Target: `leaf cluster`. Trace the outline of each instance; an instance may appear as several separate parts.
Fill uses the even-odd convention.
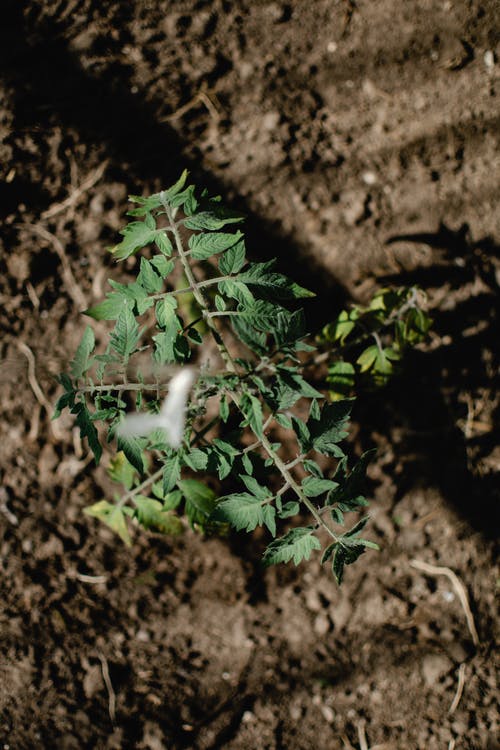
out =
[[[350,470],[342,444],[347,435],[352,398],[330,401],[305,378],[304,357],[317,354],[297,301],[312,294],[276,270],[274,261],[252,263],[247,259],[244,235],[237,227],[243,218],[222,206],[219,198],[194,190],[185,171],[173,186],[149,197],[131,196],[130,221],[121,232],[121,241],[109,250],[117,262],[136,258],[135,276],[126,283],[110,280],[106,299],[87,310],[85,315],[107,327],[105,348],[97,352],[94,330],[88,325],[67,372],[58,379],[64,391],[57,402],[55,417],[68,407],[98,464],[106,444],[116,443],[117,451],[107,467],[111,479],[123,489],[112,498],[101,499],[85,510],[131,544],[130,527],[136,524],[155,533],[178,534],[185,521],[194,529],[207,533],[225,533],[229,527],[248,532],[263,526],[272,539],[263,557],[264,565],[293,561],[296,565],[320,548],[340,584],[345,566],[354,562],[366,549],[378,546],[360,536],[368,520],[363,486],[369,457],[366,453]],[[343,313],[321,333],[321,346],[344,346],[360,327],[374,333],[382,321],[389,319],[396,333],[396,343],[373,356],[367,348],[355,360],[360,372],[383,373],[396,358],[391,352],[421,339],[429,327],[428,319],[409,303],[408,292],[383,290],[366,310],[358,308]],[[209,337],[219,352],[221,364],[216,371],[202,366],[187,407],[184,441],[179,449],[172,449],[164,429],[153,429],[147,435],[125,436],[119,428],[130,409],[157,414],[168,391],[168,374],[197,361],[200,348]],[[331,378],[340,366],[348,362],[338,359],[330,365]],[[128,379],[131,367],[135,368],[135,380]]]
[[[342,398],[364,387],[379,387],[385,385],[391,377],[399,371],[405,351],[425,340],[433,322],[424,308],[425,300],[421,291],[414,287],[396,289],[382,289],[377,291],[367,306],[354,306],[347,310],[342,310],[335,320],[325,326],[317,338],[317,343],[329,353],[327,381],[330,385],[330,397]]]

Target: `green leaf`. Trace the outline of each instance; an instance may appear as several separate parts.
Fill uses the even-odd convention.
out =
[[[177,485],[180,478],[180,459],[178,454],[177,454],[166,459],[164,465],[163,477],[162,482],[164,495],[167,495]]]
[[[171,325],[167,331],[163,331],[152,337],[155,344],[154,359],[160,364],[170,363],[176,361],[175,346],[178,336],[177,326]]]
[[[313,460],[309,459],[305,459],[303,462],[304,469],[313,475],[317,477],[322,478],[323,474],[321,469],[317,463]]]
[[[337,396],[344,397],[349,395],[354,387],[355,383],[355,369],[352,363],[340,360],[330,364],[328,368],[327,382],[331,384],[333,393]]]
[[[333,556],[332,567],[333,573],[338,584],[341,585],[343,578],[345,565],[353,564],[365,551],[365,548],[363,544],[359,544],[347,547],[338,542],[335,547]]]
[[[122,451],[129,462],[140,474],[144,474],[144,466],[143,449],[144,441],[136,438],[120,436],[117,436],[117,443],[118,449]]]
[[[315,535],[313,527],[299,527],[291,530],[284,536],[275,540],[269,545],[264,554],[263,560],[264,566],[280,563],[286,563],[292,560],[296,566],[303,560],[308,560],[313,550],[317,549],[321,549],[321,544]]]
[[[156,246],[164,256],[168,257],[172,256],[173,248],[172,242],[165,231],[156,231],[154,241]],[[162,274],[165,279],[166,273]],[[172,261],[172,269],[174,265]],[[167,272],[170,273],[170,271]]]
[[[182,494],[178,489],[167,494],[163,499],[163,510],[175,510],[180,504],[182,500]]]
[[[136,252],[154,241],[156,234],[156,229],[152,229],[148,227],[146,222],[142,221],[135,221],[128,224],[120,233],[124,236],[123,240],[112,248],[110,250],[116,260],[123,260],[136,253]]]
[[[239,477],[243,482],[249,492],[256,497],[259,501],[265,500],[273,496],[268,488],[261,486],[253,476],[245,475],[239,475]]]
[[[83,335],[81,342],[78,347],[74,358],[71,363],[71,373],[74,378],[77,379],[81,377],[89,370],[92,365],[93,361],[90,357],[95,348],[95,338],[94,333],[91,327],[87,326]]]
[[[346,428],[352,407],[352,400],[347,399],[324,405],[319,419],[309,419],[307,425],[310,431],[312,444],[315,450],[326,455],[339,455],[338,443],[347,436]]]
[[[229,417],[229,404],[224,393],[221,397],[219,406],[220,416],[223,422],[226,423]]]
[[[241,398],[240,405],[241,410],[245,416],[245,420],[243,424],[248,424],[258,438],[263,438],[263,415],[261,401],[253,395],[245,392]]]
[[[96,465],[98,464],[102,455],[102,449],[99,440],[97,431],[92,421],[90,413],[85,403],[81,401],[77,401],[74,405],[70,412],[76,415],[76,423],[80,430],[81,439],[87,438],[89,446],[93,453]]]
[[[253,531],[256,527],[264,524],[265,520],[264,507],[261,500],[249,493],[234,493],[219,500],[212,515],[211,520],[230,523],[236,530],[240,530],[244,529],[248,532]]]
[[[250,286],[258,287],[260,295],[264,295],[276,300],[281,299],[295,299],[315,296],[314,293],[300,286],[282,274],[270,271],[274,264],[274,261],[269,261],[265,263],[252,263],[245,272],[239,275],[238,280]]]
[[[294,516],[298,514],[300,510],[300,504],[296,501],[291,501],[284,504],[282,508],[279,512],[279,518],[284,519]]]
[[[223,254],[218,263],[220,271],[223,275],[228,275],[238,273],[245,264],[245,244],[243,239],[241,239],[231,247]]]
[[[342,345],[350,334],[354,329],[356,325],[355,321],[360,317],[360,311],[356,308],[350,311],[342,311],[334,322],[327,324],[322,331],[321,338],[329,342],[338,342]]]
[[[243,234],[239,231],[235,233],[203,233],[191,236],[189,240],[189,246],[191,250],[192,257],[199,260],[203,260],[209,258],[214,255],[223,252],[237,243],[242,238]]]
[[[190,171],[184,169],[181,175],[177,181],[169,188],[163,191],[158,194],[161,201],[162,202],[168,203],[183,189]]]
[[[140,336],[138,325],[133,313],[129,307],[125,307],[120,314],[118,318],[114,329],[110,335],[110,347],[114,350],[126,361],[136,349]]]
[[[170,275],[174,269],[175,264],[173,260],[167,260],[164,255],[153,255],[150,262],[156,269],[162,278],[162,279],[166,279]]]
[[[157,322],[160,327],[166,329],[174,328],[176,336],[181,328],[181,324],[175,312],[178,305],[177,301],[173,295],[168,295],[157,301],[155,309],[155,313]]]
[[[258,355],[263,355],[267,352],[266,343],[267,337],[265,333],[257,331],[255,328],[244,319],[239,316],[231,316],[231,325],[237,337],[250,349]]]
[[[137,281],[146,291],[146,292],[151,294],[159,292],[163,285],[163,279],[154,269],[150,261],[143,257],[141,257],[140,264],[140,271],[137,277]]]
[[[244,219],[241,215],[214,203],[212,200],[208,203],[211,204],[210,210],[200,212],[184,220],[184,224],[187,228],[195,230],[218,230],[229,224],[239,223]]]
[[[133,486],[136,470],[127,459],[123,451],[119,451],[114,458],[111,459],[108,470],[108,474],[113,481],[120,483],[128,490]]]
[[[364,487],[366,479],[366,472],[367,466],[372,457],[377,451],[373,449],[365,452],[349,474],[347,474],[347,459],[345,458],[340,461],[335,472],[335,478],[339,483],[337,488],[332,490],[328,496],[328,505],[338,504],[338,508],[342,513],[352,511],[369,504],[364,497]]]
[[[311,437],[308,425],[307,425],[299,418],[292,414],[291,418],[300,448],[302,453],[307,454],[311,449]]]
[[[302,482],[302,488],[306,497],[317,497],[337,487],[337,483],[331,480],[320,478],[316,476],[307,476]]]
[[[118,293],[110,293],[104,301],[84,311],[84,314],[91,317],[96,320],[116,320],[125,308],[132,308],[133,301]]]
[[[178,486],[182,493],[185,499],[185,512],[192,526],[197,524],[202,527],[207,524],[212,514],[216,504],[216,496],[213,490],[204,484],[194,479],[186,479],[178,481]]]
[[[198,471],[205,470],[208,464],[208,456],[206,452],[197,448],[193,448],[189,454],[184,455],[183,460],[186,465],[194,471]]]
[[[121,507],[113,505],[105,500],[102,500],[94,504],[85,508],[84,511],[87,515],[97,518],[103,522],[116,533],[117,533],[126,545],[130,546],[131,542],[123,510]]]
[[[136,507],[135,515],[141,525],[146,528],[166,534],[173,535],[177,535],[183,531],[182,523],[179,517],[170,511],[166,511],[162,503],[155,499],[140,495],[136,495],[134,499]]]

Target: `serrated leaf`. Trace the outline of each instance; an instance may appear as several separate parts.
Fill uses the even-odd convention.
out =
[[[172,242],[165,231],[156,231],[154,239],[155,244],[158,249],[164,256],[168,257],[172,256],[173,248]],[[167,275],[165,273],[164,277]],[[172,267],[173,269],[173,262]]]
[[[333,553],[332,570],[336,580],[339,585],[342,583],[345,565],[353,564],[365,551],[365,547],[361,544],[360,544],[347,547],[339,543],[335,547]]]
[[[145,258],[141,256],[140,265],[140,271],[137,277],[137,283],[141,285],[145,289],[147,293],[151,294],[159,292],[163,285],[163,280],[159,274],[154,269],[151,263]]]
[[[239,275],[238,279],[250,286],[258,288],[260,294],[275,300],[286,299],[296,299],[316,296],[314,293],[300,286],[287,277],[276,272],[270,270],[274,264],[274,261],[263,263],[252,263],[245,272]]]
[[[184,227],[195,230],[218,230],[229,224],[240,223],[244,217],[236,213],[222,207],[213,205],[211,210],[200,212],[184,220]]]
[[[248,493],[234,493],[219,500],[212,515],[212,520],[219,522],[226,522],[231,524],[237,530],[245,529],[248,533],[252,531],[258,526],[265,524],[265,519],[262,501],[257,498],[252,494]]]
[[[344,397],[349,395],[355,384],[355,369],[352,363],[340,360],[330,364],[328,368],[327,382],[332,385],[332,389],[336,396]]]
[[[134,479],[136,475],[136,470],[127,459],[123,451],[119,451],[114,458],[111,459],[108,470],[108,474],[113,481],[120,483],[128,490],[133,486]]]
[[[191,236],[188,243],[191,250],[192,257],[199,260],[205,260],[230,248],[242,238],[243,234],[239,231],[235,233],[221,233],[217,232],[211,233],[203,233]]]
[[[175,456],[170,457],[165,460],[163,474],[162,483],[164,495],[166,495],[171,492],[178,482],[180,477],[180,459],[177,453]]]
[[[348,512],[367,505],[368,503],[363,495],[366,478],[366,472],[367,466],[372,457],[377,451],[373,449],[364,453],[360,459],[349,474],[347,474],[347,459],[344,459],[339,462],[334,479],[339,481],[339,486],[328,494],[328,505],[339,504],[339,510],[342,512]]]
[[[85,403],[81,401],[77,401],[70,412],[76,415],[76,423],[80,430],[81,439],[87,438],[89,446],[93,453],[96,465],[98,464],[102,455],[102,448],[100,444],[97,431],[92,421],[90,413]]]
[[[294,415],[292,415],[291,418],[293,425],[301,451],[304,454],[308,453],[311,448],[311,438],[309,428],[302,420]]]
[[[317,549],[321,549],[321,545],[312,528],[310,527],[301,527],[290,530],[287,534],[280,538],[275,540],[269,545],[264,554],[263,563],[266,566],[279,563],[286,563],[292,560],[296,566],[303,560],[308,560],[313,550]]]
[[[175,510],[180,504],[182,500],[182,494],[180,490],[177,490],[170,492],[164,497],[163,502],[163,510]]]
[[[244,319],[243,319],[238,316],[231,316],[231,325],[237,337],[250,349],[258,355],[264,355],[267,350],[266,344],[267,338],[266,334],[258,331]]]
[[[241,410],[245,416],[245,423],[249,425],[257,437],[263,438],[263,422],[262,403],[252,394],[244,393],[241,399],[240,404]]]
[[[158,195],[162,202],[168,203],[183,189],[190,171],[184,169],[181,175],[177,181],[173,185],[167,189],[162,191]]]
[[[265,487],[261,486],[253,476],[245,475],[239,475],[239,477],[246,487],[248,491],[252,494],[259,500],[265,500],[271,497],[272,493]]]
[[[176,361],[176,352],[175,347],[179,333],[175,324],[169,326],[168,330],[160,332],[160,333],[152,337],[155,344],[154,357],[155,361],[159,364],[164,364]]]
[[[84,314],[91,317],[96,320],[116,320],[125,308],[131,308],[133,305],[133,300],[129,299],[118,293],[110,293],[104,301],[84,311]]]
[[[227,250],[224,253],[220,259],[218,264],[221,273],[225,275],[237,274],[245,264],[245,243],[243,239],[241,239]]]
[[[89,370],[92,365],[93,361],[90,357],[95,348],[95,338],[94,333],[91,327],[87,326],[85,330],[81,341],[78,347],[74,358],[71,363],[71,373],[74,378],[77,379],[81,377]]]
[[[173,295],[168,295],[157,301],[155,309],[155,313],[157,322],[160,327],[166,329],[175,329],[175,336],[179,332],[181,325],[175,311],[178,305],[177,301]]]
[[[185,499],[185,513],[193,527],[196,523],[202,527],[209,521],[216,504],[216,496],[213,490],[206,485],[194,479],[186,479],[178,481],[178,486],[182,493]]]
[[[321,411],[320,419],[309,419],[307,425],[310,431],[312,445],[317,451],[326,455],[338,455],[338,443],[342,441],[347,435],[346,428],[352,407],[352,400],[348,399],[331,403],[325,403]]]
[[[116,260],[124,260],[154,241],[156,234],[156,229],[152,229],[148,227],[146,222],[142,221],[135,221],[128,224],[120,233],[124,236],[123,240],[112,248],[110,250]]]
[[[117,443],[118,449],[122,451],[130,464],[141,474],[144,472],[144,464],[143,449],[144,441],[137,438],[129,437],[125,437],[122,435],[117,435]]]
[[[294,516],[298,514],[300,509],[300,504],[296,501],[291,501],[284,504],[278,514],[281,519],[285,519]]]
[[[307,476],[302,482],[302,489],[306,497],[317,497],[336,487],[337,483],[331,480],[322,478],[315,476]]]
[[[318,464],[314,461],[310,459],[305,459],[303,462],[303,466],[306,471],[315,476],[321,478],[323,477],[323,473],[321,469]]]
[[[126,361],[136,349],[140,338],[139,328],[136,320],[130,307],[125,307],[120,314],[118,318],[114,329],[110,335],[110,347],[120,355]]]
[[[97,518],[103,522],[116,533],[119,535],[122,540],[127,546],[131,546],[131,541],[125,518],[123,508],[113,505],[105,500],[101,500],[93,505],[85,508],[84,511],[87,515]]]
[[[150,262],[156,269],[162,278],[165,280],[173,270],[175,265],[174,261],[168,260],[162,255],[154,255]]]
[[[205,470],[208,464],[208,456],[206,452],[196,448],[194,448],[187,454],[183,455],[183,460],[186,465],[194,471],[198,471]]]
[[[136,495],[134,499],[136,507],[135,515],[141,525],[148,529],[171,535],[177,535],[183,531],[182,523],[179,517],[171,512],[165,510],[164,505],[159,501],[155,499],[140,495]]]

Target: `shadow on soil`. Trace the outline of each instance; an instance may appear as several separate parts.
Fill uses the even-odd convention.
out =
[[[386,432],[389,438],[395,427],[401,436],[397,451],[402,464],[399,468],[397,482],[399,500],[412,486],[434,485],[470,523],[489,538],[495,538],[499,530],[499,494],[498,470],[481,468],[483,459],[491,454],[499,439],[499,409],[495,399],[499,383],[499,357],[498,284],[496,272],[500,258],[500,247],[489,237],[476,241],[471,238],[468,227],[465,223],[458,231],[452,231],[442,224],[436,233],[391,237],[389,243],[400,241],[424,243],[433,249],[433,263],[429,266],[379,279],[381,284],[418,285],[425,291],[449,286],[449,302],[430,312],[434,320],[433,329],[441,340],[441,344],[425,352],[413,351],[406,358],[403,373],[383,391],[371,395],[363,408],[363,429],[367,436],[371,429],[383,433],[383,425],[392,425]],[[475,418],[474,407],[479,404],[483,417]],[[477,294],[470,290],[473,285],[478,289]]]

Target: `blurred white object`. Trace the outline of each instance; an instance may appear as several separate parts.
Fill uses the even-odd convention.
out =
[[[173,377],[170,383],[169,390],[159,414],[135,413],[127,415],[118,429],[117,434],[125,438],[146,436],[154,430],[161,429],[165,431],[167,440],[170,446],[177,449],[181,446],[185,425],[185,418],[188,396],[195,379],[195,371],[191,368],[184,368]]]

